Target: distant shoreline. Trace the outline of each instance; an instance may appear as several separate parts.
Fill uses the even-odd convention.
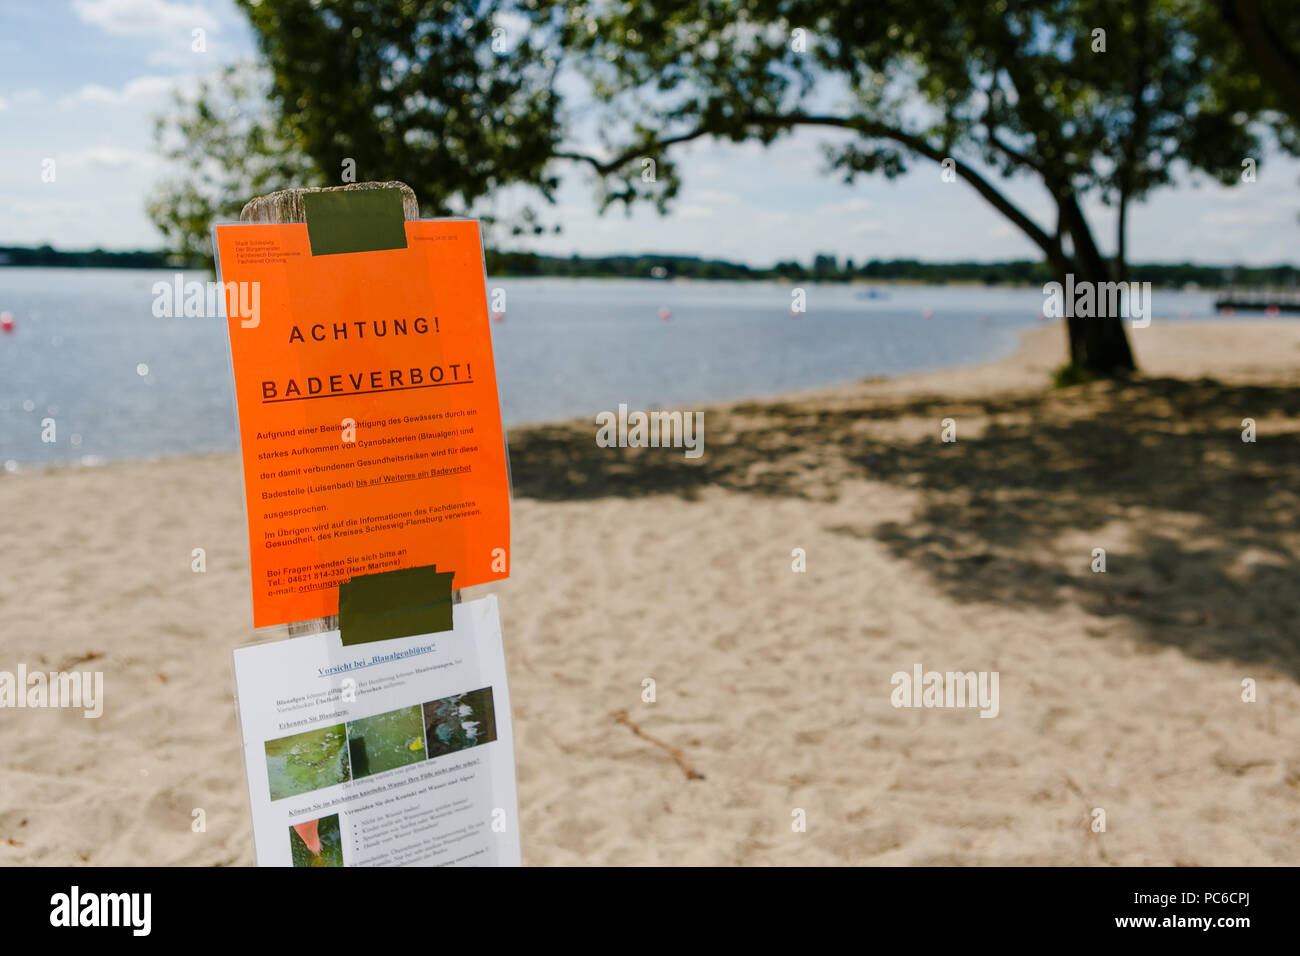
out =
[[[808,267],[792,260],[764,268],[729,261],[670,254],[615,255],[602,257],[554,256],[487,249],[485,256],[487,274],[496,278],[628,279],[642,281],[703,280],[707,281],[798,282],[839,284],[942,285],[1008,288],[1039,288],[1054,278],[1046,264],[1037,260],[923,262],[911,259],[871,260],[861,264],[821,254]],[[1154,288],[1186,290],[1293,288],[1300,286],[1300,266],[1286,264],[1252,267],[1183,262],[1130,264],[1129,279],[1151,282]],[[185,260],[161,251],[62,251],[47,247],[0,247],[0,268],[54,268],[212,272],[209,263]]]

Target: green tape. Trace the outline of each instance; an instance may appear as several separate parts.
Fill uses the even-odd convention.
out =
[[[452,580],[455,572],[437,573],[435,566],[409,568],[353,577],[339,587],[339,614],[342,645],[352,645],[442,631],[452,630]]]
[[[394,188],[304,193],[303,200],[312,256],[407,248],[402,193]]]

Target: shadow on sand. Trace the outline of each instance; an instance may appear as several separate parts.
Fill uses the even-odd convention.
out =
[[[580,423],[516,430],[509,436],[516,495],[550,501],[671,494],[692,500],[710,486],[755,495],[834,501],[847,481],[866,480],[901,485],[920,495],[921,503],[908,523],[864,521],[828,530],[877,542],[929,575],[955,599],[1051,609],[1069,601],[1102,618],[1121,616],[1135,622],[1151,646],[1177,648],[1192,657],[1274,665],[1300,680],[1300,476],[1300,389],[1152,378],[1055,391],[1013,392],[981,398],[878,397],[743,404],[708,413],[704,457],[690,462],[678,450],[598,448],[593,425]],[[959,442],[939,441],[939,421],[956,418]],[[1107,549],[1107,575],[1091,573],[1092,547]],[[1258,441],[1242,442],[1243,418],[1258,422]]]

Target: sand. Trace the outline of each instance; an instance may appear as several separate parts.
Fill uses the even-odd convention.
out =
[[[1295,575],[1300,543],[1300,323],[1249,321],[1156,324],[1132,333],[1143,377],[1052,392],[1045,383],[1064,353],[1060,328],[1035,329],[1015,356],[993,364],[707,409],[705,457],[694,463],[671,449],[598,449],[588,422],[510,430],[515,488],[513,578],[499,590],[513,701],[525,864],[1300,864],[1300,594]],[[0,669],[102,669],[106,710],[98,721],[67,711],[0,711],[0,864],[252,864],[254,857],[234,704],[230,649],[251,637],[247,550],[237,458],[212,457],[0,476]],[[894,708],[890,676],[919,664],[926,670],[998,672],[1001,711],[990,720],[971,709]],[[940,442],[941,419],[955,419],[958,442]],[[1244,417],[1256,419],[1258,442],[1240,441]],[[206,549],[207,573],[191,572],[193,548]],[[1107,549],[1107,573],[1090,571],[1096,547]],[[806,552],[806,573],[791,571],[794,548]],[[656,681],[656,702],[642,702],[643,679]],[[1245,678],[1256,682],[1257,701],[1242,702]],[[1092,832],[1095,809],[1105,810],[1106,832]],[[206,831],[192,830],[194,808],[205,810]]]

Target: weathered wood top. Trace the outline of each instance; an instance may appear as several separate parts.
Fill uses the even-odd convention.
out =
[[[311,187],[280,190],[263,196],[255,197],[245,204],[240,215],[240,223],[296,223],[305,222],[304,195],[308,193],[332,191],[366,190],[388,188],[398,188],[402,194],[404,218],[408,220],[419,219],[418,202],[412,189],[404,183],[398,181],[357,183],[331,187]]]

